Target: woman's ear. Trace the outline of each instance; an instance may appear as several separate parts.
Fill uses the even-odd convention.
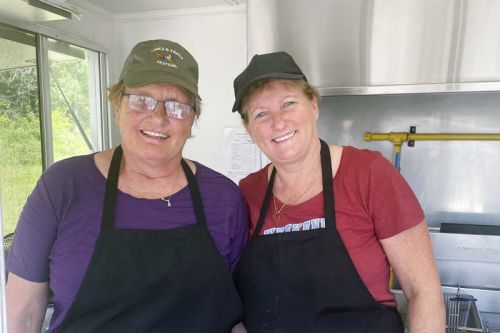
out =
[[[312,96],[314,97],[311,99],[312,110],[315,121],[319,119],[319,113],[318,98],[316,96]]]

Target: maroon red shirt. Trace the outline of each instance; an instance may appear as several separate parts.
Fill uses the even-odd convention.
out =
[[[346,146],[343,150],[339,168],[334,178],[335,214],[336,212],[337,229],[360,276],[376,301],[388,305],[395,305],[394,297],[389,288],[389,264],[379,240],[391,237],[416,225],[425,218],[420,205],[408,184],[392,165],[378,152]],[[261,234],[265,235],[281,232],[297,232],[310,229],[324,228],[323,192],[304,202],[293,206],[285,206],[277,222],[271,218],[274,211],[273,203],[270,205]],[[259,216],[262,202],[268,183],[268,166],[248,176],[240,181],[240,187],[249,207],[250,217],[250,232],[253,233]],[[283,203],[275,198],[278,210]]]

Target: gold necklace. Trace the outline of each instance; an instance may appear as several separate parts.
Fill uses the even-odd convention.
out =
[[[273,193],[273,199],[274,211],[275,211],[272,216],[272,218],[276,223],[280,218],[280,214],[283,209],[284,209],[285,205],[285,203],[284,202],[280,208],[281,209],[277,209],[276,204],[275,197]]]
[[[280,215],[286,205],[292,205],[300,200],[312,187],[315,183],[317,179],[316,175],[317,175],[319,168],[320,170],[321,163],[319,163],[313,175],[313,179],[312,180],[301,194],[293,199],[293,200],[288,201],[288,203],[283,202],[281,207],[278,210],[277,208],[275,199],[276,197],[273,192],[273,200],[274,212],[272,216],[272,219],[276,222],[280,219]]]

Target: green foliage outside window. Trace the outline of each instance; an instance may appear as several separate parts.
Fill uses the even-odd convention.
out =
[[[38,86],[35,66],[1,71],[0,76],[0,182],[2,193],[2,211],[4,227],[4,234],[12,232],[17,222],[17,218],[28,195],[41,172],[41,157],[40,126],[38,110]]]
[[[86,136],[89,137],[91,132],[90,127],[90,119],[88,81],[88,68],[86,60],[77,60],[59,63],[51,65],[51,104],[54,159],[56,161],[72,156],[86,154],[93,150],[87,146],[82,133],[80,133],[71,112],[76,116]],[[59,84],[59,88],[56,83],[56,79]]]
[[[38,88],[36,68],[35,66],[0,71],[0,186],[2,198],[3,234],[13,232],[23,206],[41,174],[42,166],[40,123],[38,100]],[[69,108],[61,93],[55,85],[55,82],[51,76],[51,106],[54,156],[56,160],[76,155],[89,153],[89,149],[85,143],[70,113]],[[53,64],[52,70],[58,81],[63,92],[83,127],[86,134],[90,135],[88,95],[87,65],[85,61],[72,61],[63,63]]]

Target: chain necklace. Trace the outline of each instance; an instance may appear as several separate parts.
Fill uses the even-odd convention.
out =
[[[167,207],[171,207],[172,205],[170,201],[172,197],[175,193],[175,192],[167,196],[159,198],[167,204]],[[172,188],[175,190],[175,189],[178,184],[178,179],[176,178],[174,184]],[[179,172],[179,168],[180,170],[179,166],[176,171],[176,176]]]
[[[281,213],[285,207],[285,206],[290,205],[292,205],[300,200],[312,187],[316,182],[317,178],[316,176],[321,165],[321,163],[319,163],[313,175],[313,179],[311,181],[300,195],[294,198],[286,203],[284,201],[279,209],[277,207],[274,192],[273,195],[273,200],[274,212],[272,216],[272,219],[276,222],[280,219],[281,215]]]
[[[274,194],[273,196],[273,200],[274,210],[275,211],[272,216],[272,218],[276,223],[280,218],[280,214],[283,209],[284,209],[285,205],[285,203],[283,203],[281,207],[278,210],[277,208]]]

